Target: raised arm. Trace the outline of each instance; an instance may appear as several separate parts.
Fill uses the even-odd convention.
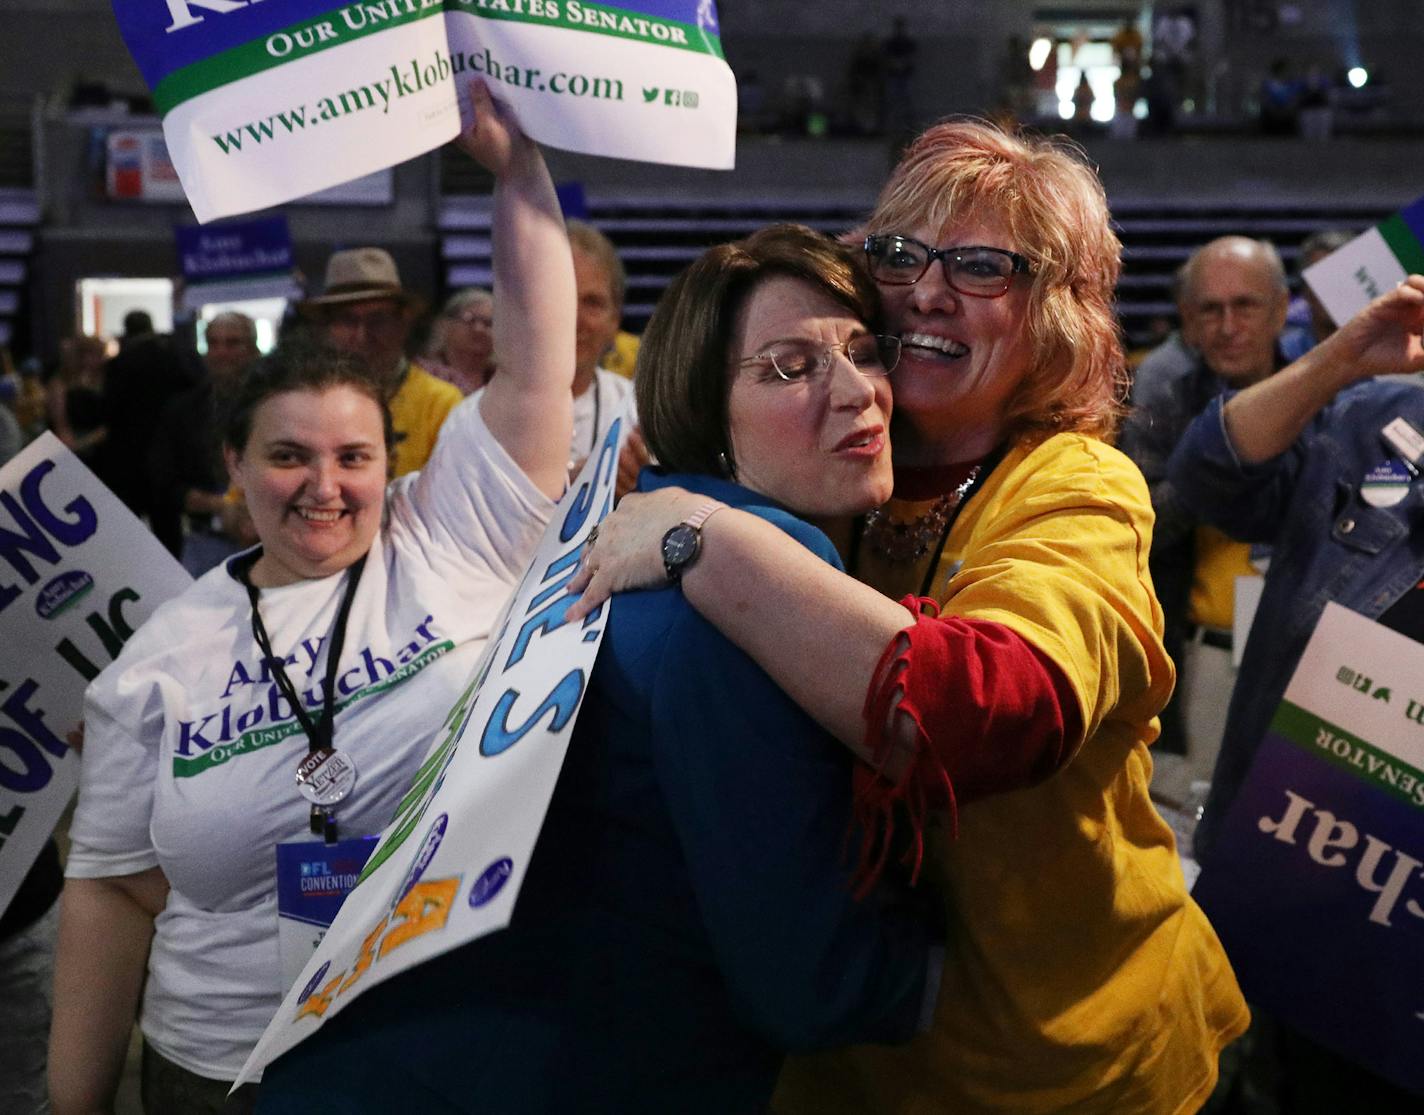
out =
[[[49,1054],[49,1084],[54,1115],[84,1115],[111,1110],[136,1016],[156,916],[165,906],[168,884],[158,867],[137,874],[105,878],[68,878],[63,892],[57,950],[53,1016]]]
[[[475,122],[458,140],[459,145],[496,176],[493,237],[495,301],[494,316],[495,354],[499,371],[482,394],[482,416],[490,430],[538,488],[552,498],[560,497],[566,484],[569,443],[572,429],[572,389],[576,300],[572,259],[556,194],[538,147],[523,134],[507,106],[495,104],[483,82],[476,80],[470,89]]]
[[[1424,371],[1424,344],[1420,344],[1424,323],[1424,275],[1411,275],[1404,283],[1372,302],[1330,337],[1282,371],[1232,397],[1223,408],[1224,425],[1234,450],[1243,465],[1259,464],[1283,453],[1295,442],[1312,418],[1343,388],[1372,376]]]

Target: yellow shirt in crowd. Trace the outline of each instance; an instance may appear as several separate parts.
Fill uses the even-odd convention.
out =
[[[941,827],[927,832],[924,882],[942,893],[949,926],[942,986],[932,1029],[904,1047],[864,1047],[792,1060],[783,1075],[774,1110],[790,1115],[848,1112],[1026,1115],[1072,1111],[1077,1115],[1113,1115],[1196,1111],[1216,1083],[1218,1051],[1247,1028],[1248,1011],[1220,942],[1185,887],[1172,833],[1149,800],[1150,742],[1158,735],[1157,715],[1173,686],[1173,668],[1161,644],[1162,615],[1147,573],[1153,516],[1142,475],[1125,456],[1095,438],[1061,433],[1039,444],[1014,446],[966,506],[952,529],[932,591],[944,613],[1005,624],[1054,661],[1076,694],[1085,738],[1069,762],[1044,783],[961,806],[957,840]],[[864,557],[857,574],[894,597],[918,590],[930,558],[909,571]]]
[[[400,387],[391,401],[390,406],[397,442],[392,455],[392,476],[396,477],[421,469],[433,451],[439,431],[450,411],[461,402],[463,396],[458,388],[431,375],[412,362]]]
[[[1204,525],[1197,527],[1195,539],[1196,563],[1189,597],[1188,616],[1191,623],[1227,631],[1233,630],[1234,616],[1235,581],[1238,576],[1259,575],[1249,560],[1250,545],[1232,540],[1214,527]]]

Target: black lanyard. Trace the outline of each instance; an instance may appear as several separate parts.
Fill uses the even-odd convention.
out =
[[[335,621],[328,647],[321,716],[315,723],[303,704],[285,669],[285,659],[275,654],[259,608],[260,590],[252,583],[250,573],[259,554],[238,566],[237,572],[247,591],[251,609],[252,632],[272,677],[307,734],[309,759],[321,752],[334,753],[335,684],[340,656],[344,646],[349,615],[368,555],[364,554],[350,567],[349,579]],[[324,836],[329,844],[336,839],[334,808],[313,803],[311,814],[312,833]]]

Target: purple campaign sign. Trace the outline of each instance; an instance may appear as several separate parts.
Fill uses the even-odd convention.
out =
[[[1257,754],[1248,779],[1226,819],[1212,855],[1193,892],[1222,939],[1247,998],[1327,1047],[1409,1090],[1424,1094],[1424,830],[1419,809],[1404,796],[1387,793],[1348,769],[1378,763],[1354,741],[1316,720],[1315,732],[1280,734],[1284,718],[1279,716]],[[1336,744],[1334,761],[1325,761],[1317,751],[1327,737]]]
[[[180,264],[185,281],[191,284],[287,272],[293,267],[291,239],[286,218],[281,215],[269,218],[174,228]]]

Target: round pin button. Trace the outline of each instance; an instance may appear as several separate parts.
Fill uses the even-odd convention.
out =
[[[299,792],[311,804],[324,807],[335,805],[346,798],[354,788],[357,780],[357,773],[355,763],[347,753],[328,748],[321,748],[308,754],[298,766],[296,776]]]
[[[1351,518],[1345,518],[1339,522],[1339,528],[1340,533],[1345,534],[1351,533],[1355,527],[1355,521]]]

